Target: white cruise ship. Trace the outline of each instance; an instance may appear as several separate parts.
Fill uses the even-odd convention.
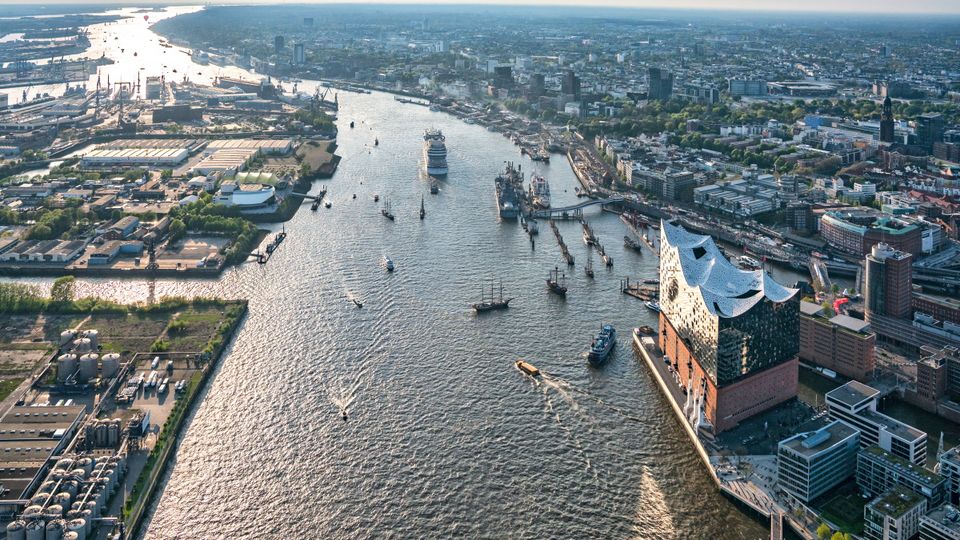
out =
[[[432,176],[442,176],[447,175],[448,171],[447,156],[447,150],[445,144],[445,138],[440,130],[426,130],[424,137],[424,161],[427,173]]]

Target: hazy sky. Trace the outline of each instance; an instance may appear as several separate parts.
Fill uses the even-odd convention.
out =
[[[300,3],[429,4],[452,3],[518,5],[557,5],[589,7],[594,6],[635,7],[639,8],[682,9],[698,8],[703,9],[781,11],[818,11],[914,13],[945,13],[960,14],[960,0],[873,0],[865,2],[861,0],[635,0],[354,0],[229,0],[223,1],[171,0],[169,4],[255,4]],[[80,4],[87,3],[136,5],[137,1],[123,0],[52,0],[49,4]],[[0,4],[28,4],[33,2],[21,0],[0,0]],[[154,0],[150,3],[164,3]]]

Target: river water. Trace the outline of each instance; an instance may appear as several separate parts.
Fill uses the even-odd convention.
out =
[[[216,281],[82,280],[78,291],[132,302],[168,295],[217,295],[250,298],[250,312],[189,423],[164,487],[151,511],[146,539],[227,538],[513,537],[518,538],[765,538],[769,533],[719,494],[643,364],[634,358],[629,342],[630,327],[656,322],[640,301],[619,293],[619,279],[656,276],[656,258],[623,250],[624,228],[616,216],[592,209],[585,215],[615,261],[612,269],[598,267],[595,281],[582,273],[587,252],[577,222],[560,222],[560,229],[578,262],[568,273],[569,297],[564,301],[546,292],[546,272],[562,262],[558,245],[544,221],[534,250],[518,223],[497,220],[492,179],[507,159],[521,163],[524,171],[539,170],[550,180],[555,205],[573,204],[576,179],[562,155],[542,167],[520,157],[516,147],[500,135],[419,106],[398,104],[389,94],[340,94],[339,151],[344,158],[335,177],[327,183],[333,208],[311,212],[305,207],[285,227],[289,236],[266,266],[250,264],[229,270]],[[435,196],[419,173],[422,131],[430,126],[444,130],[449,150],[450,175]],[[583,353],[601,323],[613,323],[622,335],[616,351],[602,369],[588,367]],[[479,299],[481,282],[489,278],[502,279],[505,294],[515,298],[509,310],[477,317],[468,306]],[[114,33],[126,23],[138,32],[119,31],[142,55],[187,55],[140,42],[142,18],[98,28]],[[512,364],[522,356],[546,372],[539,382],[522,375]],[[396,222],[384,220],[372,194],[391,200]],[[388,274],[378,262],[384,254],[393,258],[398,270]],[[416,217],[423,196],[427,219]]]

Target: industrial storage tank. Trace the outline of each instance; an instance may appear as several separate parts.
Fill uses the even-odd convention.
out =
[[[78,492],[79,486],[77,480],[70,480],[64,481],[61,485],[61,489],[71,495],[71,497],[76,497]]]
[[[80,538],[76,532],[72,531],[68,531],[63,535],[63,540],[80,540]]]
[[[65,345],[74,339],[77,335],[75,331],[71,330],[66,330],[60,333],[59,345],[61,346]]]
[[[45,540],[45,523],[40,520],[33,520],[28,523],[26,527],[26,540]]]
[[[55,467],[56,469],[69,470],[73,469],[74,460],[70,458],[61,458],[57,463]]]
[[[67,526],[67,530],[77,533],[78,540],[85,540],[86,536],[86,524],[85,520],[81,518],[77,518],[68,522]]]
[[[53,519],[63,517],[64,511],[64,507],[58,504],[52,504],[47,506],[44,513],[45,516],[48,516],[48,519]]]
[[[53,503],[61,506],[64,508],[69,508],[71,504],[72,500],[72,496],[69,492],[65,491],[61,491],[55,495],[52,501]]]
[[[99,336],[98,330],[94,329],[82,331],[82,336],[90,341],[91,350],[98,351],[99,344],[98,340]]]
[[[29,506],[23,511],[22,516],[26,519],[31,519],[37,517],[41,515],[43,511],[43,506],[34,504]]]
[[[102,376],[105,378],[111,378],[115,376],[119,370],[120,360],[120,354],[116,353],[109,353],[102,356]]]
[[[77,371],[78,363],[76,354],[63,354],[58,358],[57,365],[57,380],[62,383],[66,381],[68,377]]]
[[[99,517],[99,508],[97,503],[93,501],[85,503],[85,509],[90,511],[93,518]]]
[[[78,353],[87,353],[91,351],[91,343],[90,339],[86,338],[77,338],[73,343],[74,351]]]
[[[44,505],[49,500],[50,494],[46,492],[38,493],[31,497],[31,505]]]
[[[47,523],[46,528],[46,536],[45,540],[62,540],[66,527],[66,522],[61,519],[56,519]]]
[[[17,520],[9,523],[6,527],[6,540],[25,540],[26,530],[26,522],[21,520]]]
[[[78,380],[85,382],[90,380],[96,378],[98,367],[99,355],[95,353],[88,353],[80,357],[79,364],[79,373]]]
[[[85,469],[81,468],[77,468],[69,472],[71,476],[76,478],[82,480],[86,479],[87,474]]]

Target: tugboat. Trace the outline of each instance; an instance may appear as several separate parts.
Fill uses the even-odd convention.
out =
[[[591,364],[596,366],[604,362],[615,345],[616,339],[616,331],[612,325],[602,325],[600,331],[592,343],[588,355],[588,359]]]
[[[514,365],[520,370],[526,374],[535,377],[540,375],[540,370],[531,364],[522,360],[517,360]]]
[[[435,195],[438,194],[439,190],[438,185],[436,181],[432,181],[430,189],[430,193]]]
[[[382,210],[381,209],[381,214],[389,220],[394,221],[396,217],[392,213],[390,209],[390,202],[385,200],[384,206]]]
[[[421,204],[419,214],[420,221],[424,219],[426,214],[424,204],[424,200],[422,195],[421,198]]]
[[[550,274],[546,281],[549,290],[557,295],[565,297],[567,292],[567,288],[565,284],[565,274],[559,271],[558,267],[555,268]]]
[[[472,308],[478,313],[488,311],[505,309],[509,307],[509,303],[513,298],[503,298],[503,291],[502,282],[500,283],[499,292],[499,297],[495,299],[493,283],[491,278],[490,285],[490,291],[489,298],[486,294],[486,289],[482,288],[481,302],[472,304]]]
[[[392,272],[394,271],[395,267],[393,262],[390,258],[385,255],[384,255],[382,260],[385,267],[387,271]]]

